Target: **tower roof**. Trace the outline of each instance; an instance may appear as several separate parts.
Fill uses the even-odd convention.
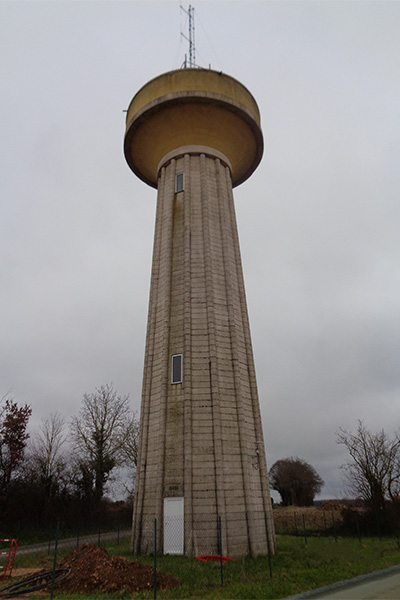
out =
[[[181,147],[194,145],[210,147],[224,154],[229,160],[232,166],[232,181],[234,186],[246,180],[258,166],[263,152],[263,139],[260,124],[260,114],[254,98],[246,88],[236,80],[220,72],[202,69],[182,69],[160,75],[143,86],[131,101],[127,113],[124,149],[126,159],[130,167],[138,177],[153,187],[157,187],[158,167],[161,160],[169,153]]]

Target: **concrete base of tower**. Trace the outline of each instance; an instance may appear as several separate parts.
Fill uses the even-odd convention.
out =
[[[166,554],[183,555],[194,557],[206,555],[221,555],[233,558],[238,558],[248,556],[254,557],[266,555],[275,552],[275,540],[273,530],[265,518],[264,513],[248,515],[236,514],[232,512],[229,516],[215,518],[215,515],[200,513],[192,515],[165,514],[162,520],[149,517],[141,519],[137,524],[139,528],[134,534],[132,548],[133,554],[151,554],[155,551]],[[177,504],[184,499],[177,497],[172,499]]]

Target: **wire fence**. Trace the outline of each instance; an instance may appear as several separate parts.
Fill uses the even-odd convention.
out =
[[[62,531],[58,540],[58,550],[68,549],[72,549],[83,544],[94,544],[99,547],[105,546],[110,543],[114,543],[118,544],[131,536],[131,529],[118,527],[112,530],[105,530],[99,529],[95,534],[81,535],[78,531],[75,536],[62,537]],[[51,555],[54,551],[56,541],[55,530],[46,541],[34,544],[26,544],[20,539],[17,552],[18,558],[24,556],[39,554],[46,554]]]
[[[223,518],[207,513],[199,513],[180,515],[164,515],[163,519],[155,521],[153,517],[143,517],[133,522],[133,554],[144,555],[154,552],[171,555],[184,555],[189,557],[214,556],[224,555],[228,557],[266,555],[274,551],[275,542],[273,532],[273,528],[263,513],[254,512],[240,513]]]
[[[213,520],[207,515],[197,515],[197,529],[186,528],[182,517],[173,516],[161,521],[151,518],[141,520],[141,552],[131,557],[152,568],[150,587],[153,591],[154,597],[162,596],[164,574],[168,573],[180,580],[193,581],[194,587],[201,583],[210,589],[228,584],[238,577],[239,570],[244,576],[251,572],[252,566],[256,562],[266,578],[272,579],[278,575],[279,563],[279,542],[277,555],[273,557],[273,543],[265,523],[259,538],[264,540],[264,547],[258,552],[257,562],[249,556],[249,552],[241,558],[227,555],[226,549],[227,527],[221,519]],[[278,535],[292,536],[297,538],[296,545],[304,548],[305,553],[311,538],[326,538],[325,543],[341,552],[341,544],[335,544],[343,537],[354,537],[354,547],[358,547],[357,537],[361,551],[363,537],[375,537],[380,546],[379,539],[393,538],[390,543],[400,549],[400,541],[396,520],[384,520],[383,514],[371,515],[360,509],[343,510],[299,509],[274,509],[275,530]],[[84,544],[93,544],[101,548],[112,544],[123,544],[123,553],[127,554],[127,540],[131,535],[131,528],[118,526],[110,531],[97,530],[99,532],[84,536],[79,534],[65,538],[61,531],[47,541],[40,544],[18,546],[17,558],[35,554],[45,554],[56,557],[57,550],[73,549]]]
[[[238,572],[238,566],[245,573],[245,561],[251,560],[249,550],[249,542],[246,538],[247,553],[240,558],[226,555],[226,541],[229,531],[220,516],[215,520],[210,519],[210,515],[198,515],[195,522],[196,528],[185,527],[185,521],[183,517],[172,516],[164,519],[161,523],[156,519],[149,518],[141,520],[140,544],[143,554],[137,557],[142,561],[146,561],[153,566],[153,581],[154,599],[162,591],[163,573],[166,570],[179,580],[192,581],[194,586],[204,585],[211,589],[224,585],[232,579],[232,574]],[[275,547],[265,520],[258,537],[264,540],[263,548],[258,547],[257,559],[263,563],[266,575],[272,578],[272,569],[271,558]],[[186,516],[186,524],[192,518]]]
[[[245,579],[250,578],[254,564],[258,564],[258,573],[263,572],[264,580],[280,577],[279,540],[276,557],[271,550],[271,541],[267,535],[264,551],[254,560],[248,555],[237,560],[223,554],[223,539],[226,532],[219,518],[215,528],[210,528],[198,549],[201,554],[181,556],[191,543],[191,539],[183,534],[183,520],[178,520],[174,516],[168,524],[163,523],[161,529],[162,545],[160,541],[160,524],[150,519],[143,524],[148,542],[147,550],[151,555],[153,567],[153,581],[154,599],[162,595],[159,585],[160,570],[166,569],[177,578],[187,581],[189,576],[195,585],[205,585],[210,589],[229,584],[238,580],[238,573]],[[374,538],[377,545],[389,543],[392,550],[400,550],[400,541],[396,520],[385,520],[383,514],[371,515],[361,510],[312,510],[297,509],[292,511],[287,509],[281,512],[284,519],[278,517],[279,510],[274,511],[276,534],[296,537],[295,545],[299,548],[302,555],[306,558],[308,545],[316,538],[324,538],[323,549],[330,547],[332,555],[340,556],[345,550],[341,541],[345,538],[354,538],[350,542],[354,551],[357,547],[362,555],[363,551],[362,537]]]
[[[397,512],[389,511],[373,511],[360,507],[345,507],[337,506],[333,510],[313,507],[305,509],[299,508],[287,509],[274,509],[274,515],[275,533],[283,535],[300,536],[306,539],[311,536],[324,536],[333,537],[336,541],[338,536],[363,538],[364,537],[389,537],[400,538],[400,516]]]
[[[150,587],[154,590],[154,598],[164,590],[170,576],[176,580],[192,581],[194,586],[201,583],[211,589],[225,584],[229,578],[229,574],[239,562],[231,556],[226,556],[226,543],[227,531],[221,518],[211,520],[209,515],[196,515],[195,523],[196,527],[192,532],[185,524],[183,517],[170,516],[161,521],[151,518],[141,520],[141,556],[131,554],[130,559],[139,559],[140,564],[152,567]],[[62,550],[79,548],[83,550],[83,544],[90,544],[101,547],[124,542],[123,553],[126,557],[127,551],[126,539],[131,537],[131,529],[117,530],[82,536],[78,534],[74,537],[64,538],[58,528],[56,534],[46,542],[26,546],[18,545],[17,559],[23,559],[29,555],[46,555],[54,558],[53,572],[56,573],[56,557]],[[268,530],[265,523],[259,537],[266,541],[260,553],[265,565],[266,572],[272,576],[270,555],[272,543],[268,536]],[[113,554],[119,553],[114,548]]]

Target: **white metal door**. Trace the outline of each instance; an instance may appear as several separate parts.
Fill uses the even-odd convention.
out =
[[[164,554],[184,554],[184,497],[170,497],[164,499]]]

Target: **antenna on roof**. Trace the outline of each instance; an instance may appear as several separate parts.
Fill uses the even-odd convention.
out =
[[[196,68],[195,45],[195,37],[194,14],[194,8],[190,4],[187,11],[181,4],[180,6],[181,10],[182,10],[188,15],[189,19],[188,29],[189,37],[188,37],[181,31],[181,36],[185,38],[189,43],[189,64],[187,60],[187,56],[185,53],[185,60],[181,68]]]

